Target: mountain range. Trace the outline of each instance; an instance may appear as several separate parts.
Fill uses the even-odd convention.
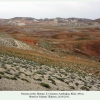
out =
[[[73,18],[75,17],[69,18],[61,18],[59,17],[51,19],[47,18],[42,19],[38,19],[30,17],[13,17],[15,18],[5,19],[0,19],[0,25],[12,25],[16,26],[31,25],[41,25],[56,26],[79,26],[77,27],[82,26],[100,26],[100,18],[92,20],[93,19],[79,18]]]

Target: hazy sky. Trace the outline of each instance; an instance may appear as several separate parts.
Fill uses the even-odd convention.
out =
[[[62,2],[60,1],[54,2],[52,1],[47,2],[45,1],[41,2],[37,1],[39,2],[33,1],[35,2],[30,1],[26,1],[22,2],[18,1],[17,3],[17,1],[15,2],[11,1],[7,2],[6,1],[4,2],[0,1],[0,18],[6,18],[21,17],[25,17],[42,18],[54,18],[58,17],[67,18],[72,17],[85,18],[89,18],[93,19],[100,18],[100,2],[98,1],[87,1],[83,2],[75,1],[70,1],[72,2],[66,1],[67,2],[63,1]]]

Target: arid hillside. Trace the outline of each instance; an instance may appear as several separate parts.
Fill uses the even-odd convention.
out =
[[[45,27],[47,26],[42,27],[36,26],[38,27],[27,26],[15,27],[9,26],[11,27],[3,26],[4,27],[0,27],[1,32],[4,32],[0,34],[8,34],[14,38],[18,40],[16,41],[22,41],[22,42],[27,44],[33,47],[35,51],[35,48],[39,50],[42,49],[48,50],[48,52],[57,53],[57,55],[61,54],[62,55],[64,54],[65,56],[69,54],[69,55],[73,54],[72,55],[88,57],[88,58],[93,59],[97,61],[99,61],[100,59],[100,29],[98,28],[73,28],[61,27],[63,28],[55,27]]]
[[[100,28],[98,27],[78,27],[56,26],[47,26],[43,25],[27,26],[9,26],[5,25],[7,26],[0,26],[0,87],[1,85],[0,90],[100,90]],[[34,84],[37,84],[35,88]],[[12,85],[10,84],[13,83]],[[18,83],[17,85],[15,84]]]

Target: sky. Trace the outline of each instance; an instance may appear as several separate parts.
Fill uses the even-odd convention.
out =
[[[31,1],[25,0],[27,1],[7,1],[9,2],[5,1],[0,1],[0,18],[7,18],[5,19],[16,17],[32,17],[37,19],[44,18],[54,18],[58,17],[65,18],[75,17],[80,18],[84,18],[95,19],[100,18],[100,1],[86,1],[82,2],[76,1],[55,1],[57,2],[52,1],[46,2],[48,1],[39,2],[41,1]]]

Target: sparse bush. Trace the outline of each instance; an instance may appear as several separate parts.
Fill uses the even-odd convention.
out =
[[[69,84],[69,82],[66,82],[64,83]]]
[[[16,70],[20,71],[20,67],[16,67]]]
[[[15,72],[14,77],[18,77],[19,79],[20,73],[16,73]]]
[[[67,76],[67,73],[66,73],[63,75]]]
[[[19,72],[19,76],[21,74],[25,74],[23,75],[30,76],[28,75],[27,74],[23,72]]]
[[[4,72],[0,72],[0,74],[4,75]]]
[[[68,72],[72,73],[75,71],[71,70]]]
[[[65,79],[61,78],[56,77],[57,79],[63,82],[65,81],[63,80]]]
[[[74,86],[70,86],[70,89],[75,89],[75,87]]]
[[[75,79],[75,77],[73,76],[71,76],[71,79]]]
[[[13,77],[4,76],[4,78],[10,79],[13,80],[17,80],[17,78]]]
[[[44,78],[43,74],[41,77]]]
[[[27,82],[29,82],[29,80],[22,78],[20,79]]]
[[[52,84],[56,85],[55,81],[53,79],[49,78],[48,81],[49,79],[52,83]]]
[[[10,78],[13,80],[17,80],[18,79],[14,77]]]
[[[83,81],[81,80],[83,79],[79,78],[80,81]]]
[[[8,70],[4,72],[10,75],[11,75],[13,74],[9,71],[11,70]]]
[[[82,76],[82,78],[85,78],[85,76]]]
[[[91,84],[92,85],[94,85],[94,81],[92,79]]]
[[[38,71],[35,73],[43,75],[46,74],[44,71]]]
[[[38,78],[40,79],[36,79],[34,80],[41,81],[42,81],[42,79]]]
[[[88,86],[90,88],[93,86]]]
[[[46,88],[50,88],[49,89],[51,88],[48,84],[44,83],[40,83],[40,85]]]
[[[6,71],[7,68],[3,63],[2,68],[4,68]]]
[[[2,79],[2,76],[0,76],[0,79]]]
[[[89,91],[89,88],[85,87],[87,86],[82,86],[80,89]]]
[[[69,72],[69,69],[64,70],[67,72]]]
[[[80,83],[75,83],[76,86],[80,85],[78,84]]]

